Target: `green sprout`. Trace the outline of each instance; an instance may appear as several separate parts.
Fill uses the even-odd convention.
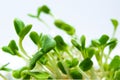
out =
[[[43,21],[41,18],[41,14],[49,15],[53,17],[54,22],[53,23],[55,27],[66,33],[63,34],[66,34],[71,37],[68,40],[72,43],[67,43],[67,42],[62,35],[58,34],[54,36],[35,31],[30,31],[32,30],[32,26],[31,24],[25,25],[25,24],[21,19],[15,18],[13,22],[16,33],[17,34],[19,39],[18,44],[16,42],[18,41],[14,40],[11,40],[8,44],[7,46],[3,46],[2,49],[4,52],[8,53],[13,56],[18,56],[16,57],[21,58],[26,62],[26,66],[21,66],[21,68],[15,70],[10,69],[6,67],[8,64],[6,64],[0,67],[0,70],[13,72],[12,73],[12,77],[16,79],[23,80],[51,80],[56,80],[60,79],[64,80],[68,79],[73,80],[104,80],[119,80],[120,78],[120,56],[116,54],[113,58],[110,56],[112,52],[116,47],[118,43],[118,41],[115,35],[118,25],[119,25],[117,20],[115,19],[111,19],[114,28],[112,37],[106,34],[103,34],[99,37],[96,39],[92,39],[90,45],[87,46],[87,39],[85,35],[80,36],[79,38],[76,34],[76,30],[74,27],[60,19],[55,18],[51,12],[50,8],[46,5],[45,5],[38,7],[36,14],[37,15],[31,14],[28,15],[31,17],[37,19],[47,26],[49,25]],[[29,35],[29,37],[33,43],[37,48],[34,53],[30,56],[25,49],[22,42],[23,42],[24,38]],[[94,61],[98,62],[98,69],[94,67],[95,63]],[[5,78],[1,73],[0,75],[4,80]]]
[[[1,66],[0,67],[0,71],[11,72],[9,71],[13,70],[7,67],[9,64],[8,62],[7,64],[5,64]],[[7,79],[4,75],[0,73],[0,77],[4,79],[4,80],[8,80]]]
[[[66,23],[61,20],[57,19],[57,21],[56,19],[54,23],[55,25],[55,26],[64,31],[68,34],[70,35],[74,35],[75,33],[75,29],[70,25]]]

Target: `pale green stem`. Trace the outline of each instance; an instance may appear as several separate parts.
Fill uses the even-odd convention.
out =
[[[56,17],[51,13],[49,13],[50,16],[55,20],[56,20]]]
[[[110,56],[111,51],[109,51],[106,57],[105,62],[107,65],[108,61],[108,60]]]
[[[42,66],[44,69],[45,70],[50,74],[51,74],[52,77],[55,78],[54,74],[45,66],[43,64]]]
[[[71,59],[73,59],[73,57],[70,51],[68,50],[66,50],[66,51]]]
[[[0,75],[2,79],[3,77],[3,80],[7,80],[7,78],[1,74]]]
[[[42,68],[43,69],[49,73],[49,75],[50,73],[52,77],[55,78],[53,71],[53,70],[54,69],[50,68],[50,64],[48,68],[47,64],[46,66],[42,64],[38,61],[38,63]]]
[[[46,64],[48,65],[44,65],[50,70],[48,71],[51,71],[52,75],[53,73],[54,78],[55,78],[55,74],[54,69],[53,69],[51,64],[49,63]]]
[[[21,54],[16,50],[16,52],[18,56],[19,57],[23,59],[28,62],[28,59],[27,59]]]
[[[77,66],[78,67],[76,67],[81,74],[85,77],[85,80],[89,80],[90,78],[86,73]]]
[[[112,38],[114,38],[116,31],[115,29],[112,34]]]
[[[56,48],[54,49],[58,57],[63,65],[64,68],[66,72],[68,77],[71,78],[69,71],[67,67],[63,62],[60,54],[59,53],[59,52]]]
[[[62,78],[61,77],[61,74],[58,69],[56,64],[58,64],[54,61],[56,61],[52,55],[51,54],[47,54],[50,64],[51,63],[54,70],[56,74],[58,79]]]
[[[83,50],[81,51],[84,59],[88,57],[88,56],[85,52],[85,50]]]
[[[43,20],[38,17],[37,19],[41,22],[48,28],[50,28],[48,24]]]
[[[104,72],[104,67],[103,60],[104,52],[104,48],[101,49],[101,50],[100,63],[100,69],[102,74],[101,74],[102,76],[101,79],[104,75],[105,77]]]
[[[19,46],[21,51],[26,57],[30,58],[30,55],[29,57],[27,53],[24,49],[22,43],[22,39],[20,37],[19,42]]]
[[[91,79],[96,80],[98,80],[96,71],[95,71],[93,67],[90,69],[91,73]]]

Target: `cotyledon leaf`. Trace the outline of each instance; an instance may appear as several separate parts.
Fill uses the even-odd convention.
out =
[[[17,18],[15,18],[14,21],[14,27],[18,36],[19,36],[20,32],[22,31],[25,26],[24,22],[21,20]]]
[[[22,30],[19,34],[20,38],[23,39],[30,30],[31,30],[32,26],[30,23],[29,25],[28,25],[22,29]]]
[[[66,23],[59,19],[58,19],[54,21],[55,26],[64,31],[69,35],[74,35],[75,34],[75,30],[74,27],[73,27],[70,25]]]

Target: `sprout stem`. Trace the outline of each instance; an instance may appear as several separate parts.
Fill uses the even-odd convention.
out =
[[[73,58],[73,57],[70,51],[68,50],[66,50],[66,51],[70,57],[72,60]]]
[[[112,34],[112,38],[110,39],[114,38],[116,31],[115,29]]]
[[[19,45],[20,49],[24,55],[28,57],[29,59],[30,57],[30,55],[29,57],[27,53],[24,49],[22,43],[22,39],[20,37],[19,41]]]
[[[0,75],[3,79],[3,80],[7,80],[7,78],[1,74]]]
[[[81,74],[87,79],[85,80],[89,80],[90,79],[88,75],[78,67],[76,67]]]
[[[47,54],[49,60],[52,65],[53,68],[56,74],[58,79],[62,78],[61,77],[61,74],[58,69],[56,64],[58,64],[54,61],[56,61],[52,55],[51,54]]]
[[[49,64],[49,68],[46,64],[46,66],[42,64],[38,61],[38,64],[46,71],[54,78],[55,78],[52,68],[51,69]]]
[[[37,17],[38,21],[42,22],[47,28],[50,28],[48,24],[43,20],[38,17],[38,19]]]
[[[18,56],[18,57],[22,58],[26,61],[28,61],[28,59],[27,59],[21,54],[17,51],[16,52]]]
[[[71,78],[69,71],[69,70],[65,64],[63,63],[60,53],[59,55],[59,51],[55,48],[54,50],[56,53],[58,57],[63,65],[64,68],[66,72],[68,77]]]
[[[49,13],[50,16],[55,20],[56,20],[56,17],[51,13]]]

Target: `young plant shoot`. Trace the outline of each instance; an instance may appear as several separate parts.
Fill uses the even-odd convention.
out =
[[[66,80],[116,80],[120,80],[120,56],[118,55],[114,55],[113,59],[110,55],[111,55],[113,50],[115,49],[118,42],[117,38],[115,36],[116,31],[119,24],[117,20],[115,19],[111,19],[111,23],[113,24],[113,34],[114,35],[110,36],[106,34],[103,34],[99,37],[96,39],[92,39],[90,44],[89,46],[85,45],[87,44],[87,39],[85,35],[81,35],[81,37],[76,36],[76,32],[75,28],[66,22],[60,19],[55,18],[51,12],[50,8],[48,6],[45,5],[38,7],[36,14],[37,15],[29,14],[30,17],[35,18],[42,22],[44,24],[49,25],[46,23],[41,18],[41,14],[44,15],[50,15],[54,21],[53,23],[55,27],[59,29],[70,37],[69,41],[72,43],[67,43],[67,42],[62,35],[58,34],[52,37],[51,36],[53,35],[50,35],[35,31],[32,31],[32,26],[31,24],[25,25],[25,24],[21,19],[15,18],[13,22],[16,33],[18,36],[18,40],[20,41],[12,40],[10,41],[7,46],[3,46],[2,49],[4,52],[8,53],[13,56],[18,56],[16,57],[21,58],[26,62],[26,66],[21,66],[21,68],[14,70],[15,69],[10,69],[5,66],[9,65],[7,64],[0,66],[0,70],[3,71],[7,71],[12,72],[11,76],[15,79],[24,80],[49,80],[47,79],[54,80],[59,80],[57,79]],[[23,45],[23,41],[25,37],[27,38],[31,39],[31,42],[35,44],[36,48],[35,52],[31,55],[26,50]],[[6,79],[1,73],[0,76],[5,80],[7,80]],[[97,65],[94,63],[97,62],[98,64],[98,68],[97,68],[93,65]],[[25,36],[30,36],[28,37]]]

